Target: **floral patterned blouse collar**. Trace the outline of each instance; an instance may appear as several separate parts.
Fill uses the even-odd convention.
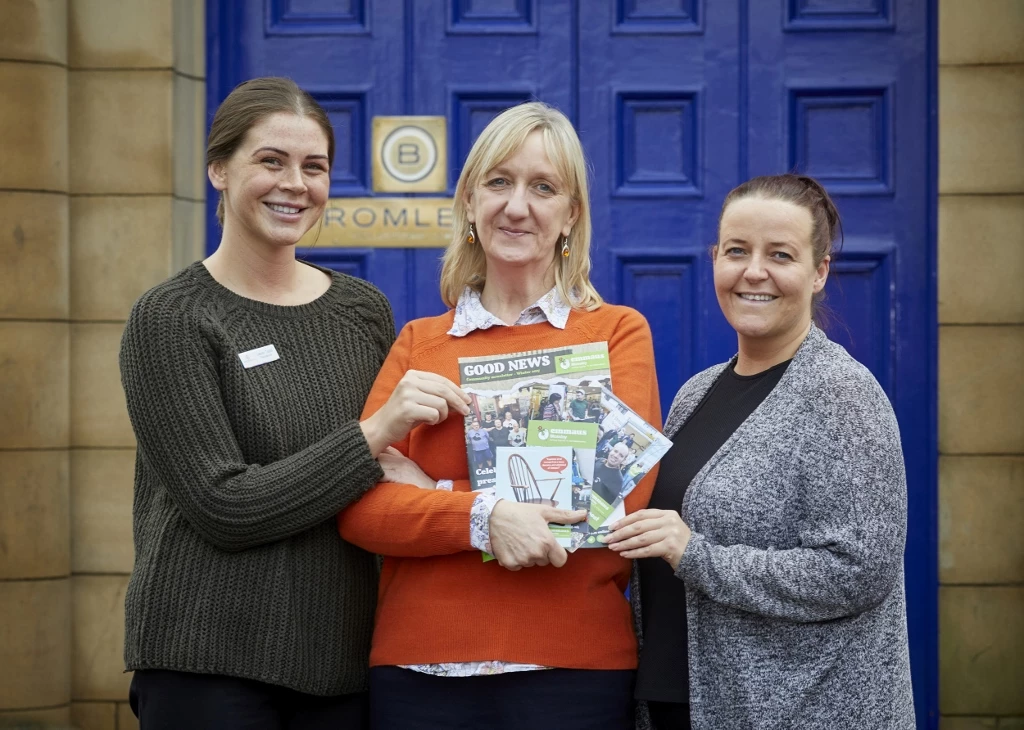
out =
[[[485,309],[480,300],[480,294],[470,287],[466,287],[456,305],[453,325],[448,334],[461,338],[478,329],[487,329],[494,326],[508,326],[500,319]],[[514,325],[536,324],[546,321],[558,329],[565,329],[571,309],[558,292],[557,287],[553,287],[532,305],[522,312]]]

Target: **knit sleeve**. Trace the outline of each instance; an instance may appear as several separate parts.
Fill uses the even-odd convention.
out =
[[[858,614],[883,602],[900,580],[906,531],[906,481],[898,427],[891,406],[876,381],[865,382],[818,393],[815,397],[824,407],[818,424],[791,424],[792,433],[802,428],[807,436],[795,457],[802,484],[803,515],[799,527],[799,546],[789,549],[758,549],[743,545],[718,545],[697,532],[691,538],[675,575],[719,603],[768,617],[803,622],[824,621]]]
[[[160,295],[145,295],[134,307],[121,340],[120,369],[130,418],[138,443],[139,458],[155,473],[186,520],[205,540],[224,550],[237,551],[287,538],[330,519],[337,511],[359,496],[382,476],[383,471],[371,455],[358,421],[354,419],[308,447],[272,464],[247,464],[231,427],[220,386],[215,351],[203,333],[197,307]]]
[[[470,539],[470,515],[476,493],[465,491],[427,490],[412,485],[380,482],[338,515],[338,528],[343,539],[371,552],[394,557],[424,557],[450,554],[473,549]],[[389,354],[372,388],[363,412],[363,420],[372,415],[385,404],[399,381],[409,368],[414,336],[411,323],[404,327]],[[392,445],[404,455],[409,453],[409,436]]]
[[[608,342],[613,392],[648,423],[657,428],[661,423],[660,402],[651,331],[646,320],[638,311],[623,307],[625,314],[617,324]],[[656,464],[625,499],[625,510],[629,513],[645,508],[650,498],[659,470]]]

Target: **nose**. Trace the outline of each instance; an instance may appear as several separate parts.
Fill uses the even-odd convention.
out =
[[[512,191],[505,207],[505,213],[511,219],[520,219],[528,216],[528,204],[526,196],[526,189],[521,186],[515,186]]]
[[[298,167],[288,167],[282,174],[279,183],[279,187],[283,190],[299,193],[304,193],[307,188],[301,169]]]
[[[744,272],[744,278],[751,282],[759,282],[765,280],[768,276],[767,271],[764,265],[765,261],[761,255],[756,254],[751,256]]]

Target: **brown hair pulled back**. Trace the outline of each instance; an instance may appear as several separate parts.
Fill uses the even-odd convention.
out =
[[[812,219],[811,242],[814,267],[819,266],[826,256],[833,257],[840,250],[842,241],[842,225],[838,210],[824,187],[813,177],[792,173],[755,177],[734,188],[725,198],[719,217],[719,229],[725,212],[729,205],[737,200],[752,197],[768,200],[780,200],[794,204],[808,210]],[[812,317],[819,325],[823,324],[821,320],[830,318],[830,314],[824,306],[825,290],[823,289],[812,298]]]
[[[206,156],[207,167],[218,162],[226,162],[242,144],[249,130],[269,116],[278,113],[292,113],[298,116],[311,118],[321,127],[327,139],[329,168],[333,166],[335,150],[335,137],[329,117],[317,101],[290,79],[281,77],[263,77],[249,80],[237,85],[217,109],[209,133]],[[218,202],[217,213],[218,221],[223,227],[224,219],[224,204],[222,196]]]

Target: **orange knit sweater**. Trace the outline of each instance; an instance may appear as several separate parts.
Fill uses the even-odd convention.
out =
[[[507,571],[495,561],[484,563],[470,544],[469,517],[475,493],[469,491],[467,456],[461,416],[455,414],[439,425],[418,427],[395,447],[415,461],[432,479],[454,479],[454,491],[424,490],[411,485],[380,483],[338,516],[339,531],[346,540],[384,557],[370,664],[376,666],[497,660],[568,668],[635,669],[637,653],[630,608],[624,596],[632,563],[606,549],[582,549],[570,555],[562,569],[549,566]],[[594,312],[572,311],[564,331],[545,323],[478,330],[461,339],[446,334],[453,322],[453,312],[408,323],[399,335],[375,382],[364,409],[363,419],[381,408],[407,369],[435,372],[458,383],[457,358],[608,341],[614,392],[648,422],[659,427],[661,421],[651,333],[643,316],[628,307],[604,305]],[[637,485],[625,502],[628,513],[645,507],[656,479],[656,468]]]

